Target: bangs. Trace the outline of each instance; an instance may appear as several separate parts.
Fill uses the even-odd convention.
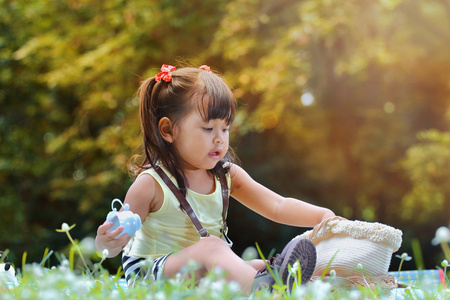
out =
[[[204,85],[203,89],[198,90],[193,96],[197,98],[198,111],[204,120],[207,122],[214,119],[219,119],[224,120],[229,125],[232,123],[235,117],[235,101],[231,91],[221,78],[214,74],[202,72],[201,77],[203,79]]]

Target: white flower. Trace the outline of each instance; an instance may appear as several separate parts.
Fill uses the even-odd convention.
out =
[[[361,263],[358,263],[357,265],[357,269],[360,270],[364,269],[364,268]]]
[[[65,259],[63,259],[60,264],[61,268],[62,269],[64,270],[70,267],[70,263],[69,260]]]
[[[176,273],[174,277],[169,279],[168,280],[171,285],[180,285],[183,281],[183,274],[181,273]]]
[[[336,277],[336,272],[333,268],[332,271],[331,269],[329,273],[331,278],[332,276],[333,278]]]
[[[327,299],[327,298],[330,294],[331,288],[331,284],[328,282],[324,282],[320,280],[315,280],[310,284],[311,288],[311,293],[312,299]]]
[[[213,281],[208,277],[203,277],[200,281],[198,285],[197,290],[199,296],[201,295],[205,296],[210,292]]]
[[[24,267],[26,271],[26,272],[31,274],[35,277],[38,278],[42,278],[44,275],[44,268],[40,266],[40,265],[36,263],[31,263],[33,264],[28,264]]]
[[[96,253],[95,240],[93,237],[85,237],[80,243],[80,247],[82,252],[87,255],[90,256],[95,253]]]
[[[65,280],[63,281],[70,283],[68,282],[73,283],[76,279],[76,275],[72,272],[66,272],[62,278],[61,279]]]
[[[69,231],[69,225],[67,223],[63,223],[61,227],[61,230],[64,231]]]
[[[408,255],[406,252],[401,255],[396,255],[396,257],[402,260],[407,261],[411,260],[413,258],[409,256]]]
[[[225,285],[228,283],[223,280],[217,280],[219,281],[215,281],[211,282],[210,286],[210,290],[209,290],[212,295],[212,298],[215,298],[220,299],[220,295],[223,293]]]
[[[450,267],[448,260],[444,259],[441,263],[441,266],[445,268],[448,267]]]
[[[306,285],[302,285],[298,286],[292,290],[292,295],[293,299],[306,299],[307,293],[308,293],[308,289]]]
[[[212,269],[212,275],[213,273],[216,278],[224,278],[225,276],[225,270],[223,268],[219,267],[218,268],[217,266]]]
[[[443,243],[449,243],[450,241],[450,229],[447,227],[442,226],[437,229],[435,236],[432,240],[432,244],[436,246],[437,245]]]
[[[300,266],[299,261],[296,261],[292,266],[290,270],[291,277],[292,276],[296,276]]]
[[[349,295],[350,299],[355,300],[357,300],[361,299],[361,292],[358,290],[353,290],[351,291],[350,291]]]
[[[62,223],[61,228],[62,229],[56,229],[57,232],[69,232],[73,227],[74,229],[75,225],[74,223],[73,225],[69,227],[70,226],[66,223]]]
[[[110,294],[110,299],[122,299],[120,293],[117,289],[113,289]]]
[[[109,255],[109,250],[108,249],[104,249],[102,252],[102,257],[103,259],[108,257]]]
[[[241,289],[241,288],[240,284],[236,281],[232,281],[228,283],[228,289],[231,294],[235,294],[238,293]]]
[[[166,296],[164,292],[162,291],[158,291],[155,295],[155,299],[158,300],[165,300],[166,298]]]
[[[198,270],[200,268],[200,264],[197,262],[191,259],[189,260],[188,260],[187,264],[181,268],[181,273],[186,274],[190,273],[190,272]]]

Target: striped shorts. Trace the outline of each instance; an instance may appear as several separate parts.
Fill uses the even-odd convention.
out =
[[[134,286],[139,279],[143,279],[144,280],[149,279],[149,275],[153,275],[155,280],[160,280],[162,277],[165,263],[168,257],[171,253],[165,255],[155,259],[153,261],[147,262],[145,258],[140,258],[126,255],[122,255],[122,263],[125,274],[126,282],[129,287]]]

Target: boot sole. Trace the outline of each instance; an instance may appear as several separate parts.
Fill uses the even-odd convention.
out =
[[[302,238],[298,238],[292,240],[284,249],[281,255],[284,259],[280,267],[280,275],[283,283],[288,284],[289,290],[291,289],[294,281],[294,277],[290,276],[289,283],[287,281],[289,274],[288,265],[292,265],[298,260],[301,266],[301,276],[302,274],[301,283],[303,284],[309,281],[314,272],[316,264],[317,254],[316,249],[314,245],[310,240]]]

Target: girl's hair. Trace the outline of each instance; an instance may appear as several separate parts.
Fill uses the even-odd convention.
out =
[[[185,196],[188,185],[180,160],[175,148],[172,144],[165,141],[160,134],[158,127],[159,121],[164,117],[168,117],[174,125],[181,121],[192,109],[197,109],[199,113],[206,122],[213,119],[224,119],[229,126],[233,121],[235,116],[235,100],[230,89],[218,75],[204,70],[193,68],[181,68],[170,73],[172,77],[169,82],[162,81],[156,81],[155,77],[149,78],[142,83],[138,91],[140,102],[140,117],[143,140],[143,153],[140,157],[139,162],[135,160],[133,171],[135,178],[141,172],[160,163],[176,178],[179,188]],[[234,152],[230,146],[225,157],[212,169],[208,171],[214,176],[218,176],[229,171],[229,166],[226,162],[234,163]]]

